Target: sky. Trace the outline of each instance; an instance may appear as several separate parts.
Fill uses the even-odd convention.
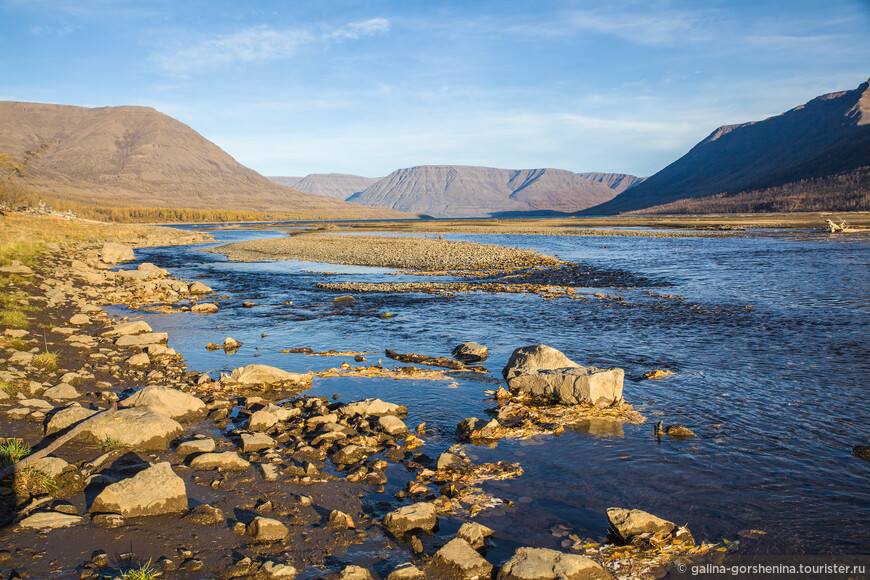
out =
[[[870,0],[613,0],[609,1],[415,0],[247,0],[0,0],[0,100],[38,102],[94,107],[128,105],[150,106],[188,125],[247,166],[265,175],[297,176],[334,172],[379,177],[399,168],[431,164],[475,165],[514,169],[551,168],[650,175],[674,161],[719,126],[762,119],[786,111],[824,93],[855,88],[870,76]]]

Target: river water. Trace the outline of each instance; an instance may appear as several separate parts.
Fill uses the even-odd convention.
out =
[[[344,401],[373,396],[409,406],[408,425],[423,422],[438,431],[422,450],[433,457],[455,442],[451,436],[458,421],[493,407],[482,391],[493,388],[514,348],[547,343],[582,365],[617,366],[626,369],[625,398],[650,419],[646,424],[615,428],[593,423],[557,436],[524,441],[501,440],[496,447],[468,447],[474,461],[520,461],[526,473],[514,480],[486,484],[487,489],[515,505],[483,512],[475,519],[496,530],[494,562],[520,544],[559,549],[561,540],[551,532],[559,523],[583,538],[603,540],[607,527],[605,510],[612,506],[639,508],[689,527],[698,540],[741,540],[741,552],[752,554],[866,554],[870,545],[870,463],[850,455],[853,445],[870,445],[870,252],[867,245],[822,238],[810,241],[770,237],[701,238],[444,235],[445,239],[472,241],[532,249],[578,263],[590,274],[582,277],[583,291],[619,296],[623,299],[544,300],[537,296],[470,293],[448,297],[419,294],[358,294],[354,304],[333,305],[334,294],[314,287],[318,282],[415,280],[383,269],[297,262],[234,263],[199,249],[213,245],[138,250],[137,255],[185,279],[199,278],[225,298],[217,315],[146,314],[152,328],[170,332],[171,343],[197,371],[223,371],[254,362],[300,372],[329,368],[351,359],[278,353],[283,349],[378,351],[368,361],[381,359],[384,348],[444,357],[461,341],[473,340],[489,347],[489,379],[459,377],[455,382],[349,378],[315,379],[310,394],[339,394]],[[652,428],[658,420],[689,426],[700,437],[686,440],[656,439]],[[245,343],[235,355],[205,351],[206,342],[220,342],[229,335]],[[273,232],[234,230],[214,232],[224,242],[281,235]],[[642,373],[663,368],[675,373],[661,380],[641,380]],[[399,483],[369,502],[389,502]],[[740,538],[740,530],[766,531],[759,539]],[[260,304],[243,308],[243,300]]]

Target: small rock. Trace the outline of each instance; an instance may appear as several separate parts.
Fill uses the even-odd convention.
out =
[[[677,532],[678,526],[674,523],[638,509],[607,508],[607,516],[610,526],[610,534],[618,542],[627,544],[632,542],[637,537],[647,533],[652,534],[658,534],[663,533],[668,534]],[[690,540],[691,536],[685,528],[681,528],[687,533]]]
[[[128,517],[156,515],[186,511],[188,506],[188,502],[184,480],[175,474],[168,462],[162,462],[146,469],[129,478],[105,487],[94,500],[89,511],[93,513],[117,513]]]
[[[408,412],[405,406],[386,402],[376,398],[371,398],[363,400],[352,402],[343,406],[338,410],[342,415],[351,417],[360,416],[383,416],[388,415],[403,416]]]
[[[242,451],[246,453],[258,451],[265,449],[274,448],[277,444],[273,438],[263,433],[243,433],[241,435]]]
[[[494,567],[488,562],[462,538],[454,538],[443,547],[433,556],[431,564],[434,570],[443,577],[462,579],[470,579],[476,577],[489,578]]]
[[[288,372],[278,368],[265,365],[254,364],[234,369],[230,377],[230,381],[241,384],[270,384],[286,382],[302,382],[308,379],[306,375]]]
[[[277,520],[258,516],[247,526],[247,533],[257,542],[270,542],[283,541],[289,534],[289,529],[283,524]]]
[[[197,439],[180,443],[176,449],[176,454],[182,458],[195,453],[208,453],[213,452],[216,448],[216,444],[214,440],[210,438],[206,438],[204,439]]]
[[[191,307],[191,311],[195,313],[205,314],[218,312],[219,309],[216,303],[198,303]]]
[[[373,580],[373,577],[368,569],[354,565],[349,565],[343,569],[339,576],[339,580]]]
[[[121,401],[119,407],[127,408],[132,407],[146,407],[176,420],[194,417],[204,416],[206,412],[206,406],[200,399],[177,389],[155,386],[147,386]]]
[[[202,470],[209,470],[216,469],[222,471],[243,471],[249,469],[251,464],[234,451],[227,451],[218,453],[204,453],[193,458],[190,463],[191,468]]]
[[[225,516],[222,510],[207,504],[201,504],[192,509],[186,518],[199,525],[212,525],[223,524],[226,520]]]
[[[350,529],[355,527],[353,520],[348,514],[338,510],[333,510],[329,515],[328,521],[329,527],[338,530],[343,530]]]
[[[465,522],[459,529],[457,533],[457,537],[462,539],[469,543],[475,549],[479,549],[483,547],[485,543],[485,539],[493,535],[493,530],[476,522]]]
[[[103,246],[100,252],[100,259],[107,264],[116,264],[120,262],[133,261],[135,257],[133,249],[122,244],[111,242],[106,242]]]
[[[65,383],[61,383],[44,391],[43,396],[46,398],[54,400],[65,400],[79,398],[79,393],[72,385]]]
[[[261,567],[259,572],[268,580],[278,580],[280,579],[293,580],[296,576],[298,572],[293,566],[272,561],[266,561]]]
[[[279,421],[278,416],[270,411],[262,408],[261,410],[254,412],[249,419],[248,429],[252,431],[267,431],[276,425]]]
[[[277,481],[278,477],[278,472],[277,468],[273,465],[269,464],[260,464],[259,467],[260,472],[264,480],[268,482],[272,482]]]
[[[355,297],[348,295],[344,296],[335,297],[333,300],[334,303],[351,303],[355,301]]]
[[[207,294],[212,293],[212,289],[201,282],[195,281],[189,285],[188,289],[188,293],[198,295]]]
[[[611,580],[612,577],[608,571],[590,558],[579,555],[564,553],[554,550],[539,548],[520,547],[508,561],[502,566],[497,576],[497,580],[551,580],[555,579],[572,580]]]
[[[83,314],[75,314],[70,318],[69,323],[73,325],[87,325],[91,323],[90,319],[87,315]]]
[[[437,524],[437,513],[434,505],[427,502],[421,502],[399,508],[388,513],[384,519],[384,526],[396,537],[400,537],[406,533],[416,529],[420,529],[431,533],[435,528]]]
[[[52,529],[63,528],[73,526],[82,522],[83,518],[79,516],[60,513],[52,511],[40,512],[27,517],[19,522],[18,526],[29,529]]]
[[[124,518],[119,514],[94,514],[91,519],[91,523],[95,525],[107,528],[117,528],[123,526],[125,522]]]
[[[146,367],[150,365],[150,358],[147,353],[142,352],[134,355],[130,357],[126,360],[126,364],[131,367],[138,368]]]
[[[852,450],[852,454],[857,457],[865,460],[870,461],[870,446],[862,446],[854,446]]]
[[[426,575],[418,568],[410,563],[404,563],[395,568],[387,577],[386,580],[426,580]]]
[[[475,342],[463,342],[455,347],[452,351],[452,355],[458,360],[465,363],[471,363],[482,362],[486,360],[488,355],[488,348]]]
[[[378,418],[378,425],[380,429],[389,435],[394,436],[399,436],[408,433],[408,429],[404,422],[398,418],[392,415],[385,415]]]

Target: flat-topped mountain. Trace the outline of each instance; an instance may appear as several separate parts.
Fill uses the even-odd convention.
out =
[[[288,186],[303,192],[329,196],[336,199],[345,200],[354,194],[367,188],[382,178],[370,178],[354,175],[334,173],[326,174],[310,174],[304,177],[269,177],[273,182]]]
[[[400,169],[377,181],[347,199],[351,202],[440,217],[481,217],[519,212],[573,212],[608,200],[638,181],[637,177],[620,174],[578,174],[563,170],[551,169],[514,170],[467,166],[435,165]]]
[[[870,80],[851,90],[823,95],[780,115],[760,121],[720,127],[681,158],[638,185],[627,190],[610,201],[586,210],[584,214],[610,214],[659,206],[662,211],[691,207],[694,212],[704,212],[705,200],[686,200],[716,195],[716,212],[731,197],[740,195],[741,205],[734,208],[738,211],[870,209],[867,184],[870,173]]]
[[[380,217],[409,217],[395,212],[356,205],[278,185],[240,164],[224,151],[186,125],[151,108],[130,106],[95,108],[16,102],[0,102],[0,151],[20,160],[26,150],[44,145],[45,149],[27,166],[26,186],[31,190],[55,198],[90,205],[284,211],[312,217],[337,218]]]

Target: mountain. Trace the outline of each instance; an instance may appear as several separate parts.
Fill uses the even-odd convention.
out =
[[[638,185],[627,190],[611,200],[581,212],[589,215],[618,213],[658,206],[663,207],[703,207],[701,202],[688,203],[680,200],[717,195],[717,205],[725,198],[741,194],[746,203],[755,198],[755,210],[767,211],[776,195],[800,195],[802,182],[817,192],[826,191],[829,198],[826,209],[870,209],[870,207],[853,207],[862,194],[857,190],[865,181],[862,168],[870,166],[870,80],[851,90],[823,95],[780,115],[760,121],[720,127],[681,158]],[[753,203],[742,205],[744,211],[752,211]],[[810,209],[799,203],[794,211]],[[811,195],[817,204],[823,202],[818,195]]]
[[[557,169],[515,170],[465,166],[418,166],[397,170],[347,199],[352,202],[439,217],[477,217],[534,212],[573,212],[608,200],[632,185],[639,178],[618,174],[579,174]]]
[[[0,102],[0,151],[21,160],[25,151],[42,145],[46,148],[27,165],[25,183],[31,191],[58,199],[88,205],[107,206],[286,211],[309,217],[339,218],[410,217],[403,214],[348,203],[278,185],[240,164],[217,146],[186,125],[151,108],[130,106],[95,108],[16,102]]]
[[[354,194],[363,190],[379,180],[381,178],[370,178],[353,175],[333,173],[327,174],[310,174],[304,177],[269,177],[273,182],[288,186],[303,192],[325,195],[336,199],[345,200]]]

